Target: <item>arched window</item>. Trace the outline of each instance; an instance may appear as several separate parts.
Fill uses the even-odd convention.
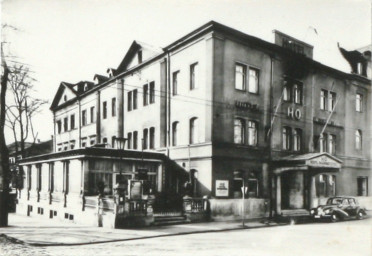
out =
[[[177,146],[178,142],[178,123],[180,122],[176,121],[172,123],[172,146]]]
[[[239,144],[244,144],[245,140],[245,121],[242,119],[238,118],[234,120],[234,143]]]
[[[362,131],[360,130],[356,130],[355,135],[355,148],[358,150],[362,149]]]
[[[300,151],[301,149],[301,144],[302,130],[300,129],[294,129],[293,138],[293,150],[296,151]]]
[[[189,123],[190,129],[190,141],[189,139],[190,144],[193,144],[198,143],[198,128],[199,130],[198,123],[198,118],[194,117],[190,119],[190,125]]]
[[[291,128],[289,127],[283,127],[282,133],[282,137],[283,149],[286,150],[290,150],[291,138]]]
[[[253,121],[248,121],[248,145],[252,146],[256,146],[257,144],[257,122]]]

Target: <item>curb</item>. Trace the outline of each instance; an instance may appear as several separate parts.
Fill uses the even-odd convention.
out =
[[[26,244],[32,246],[39,247],[62,246],[78,246],[85,245],[98,244],[118,242],[132,241],[137,240],[157,238],[175,236],[189,235],[194,234],[211,233],[224,232],[240,230],[247,229],[255,229],[273,227],[284,226],[289,224],[286,223],[277,223],[272,225],[267,223],[265,226],[255,226],[251,227],[245,226],[246,227],[229,228],[217,230],[208,230],[192,231],[184,232],[169,234],[156,235],[131,238],[118,239],[102,241],[98,241],[78,243],[52,243],[44,242],[46,243],[38,242],[29,242],[21,240],[5,234],[0,234],[0,237],[4,237],[12,242],[20,244]]]

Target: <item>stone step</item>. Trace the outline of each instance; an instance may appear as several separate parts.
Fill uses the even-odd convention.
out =
[[[172,225],[177,224],[188,223],[186,216],[182,215],[178,215],[180,216],[156,216],[154,219],[154,225],[158,226],[161,225]]]

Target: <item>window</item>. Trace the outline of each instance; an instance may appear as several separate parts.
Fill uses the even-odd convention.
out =
[[[150,82],[150,104],[155,103],[155,82]]]
[[[334,92],[329,92],[328,105],[328,109],[329,111],[333,111],[335,106],[336,98],[336,93]]]
[[[327,136],[328,138],[327,134],[322,134],[321,136],[320,134],[319,140],[320,152],[327,152]]]
[[[138,147],[138,133],[139,132],[135,131],[133,133],[133,149],[137,149]]]
[[[117,116],[116,115],[116,98],[112,98],[111,105],[112,118],[113,117]]]
[[[285,82],[283,90],[283,100],[286,101],[291,101],[291,90],[289,84],[286,82]]]
[[[363,103],[362,105],[363,101],[363,96],[360,94],[356,94],[356,111],[358,112],[362,112],[363,108],[362,109]]]
[[[64,132],[68,131],[68,117],[67,117],[65,118],[64,119]]]
[[[316,185],[315,183],[316,189],[316,193],[317,197],[331,197],[336,195],[336,177],[337,176],[333,175],[320,174],[316,179]]]
[[[136,89],[134,90],[133,91],[133,110],[137,109],[137,98],[138,90]]]
[[[154,149],[155,145],[155,129],[156,128],[152,127],[150,129],[150,136],[149,147],[150,149]]]
[[[197,88],[197,71],[198,63],[193,63],[195,64],[190,65],[190,90],[192,90],[196,88]]]
[[[248,189],[247,192],[247,196],[250,197],[258,197],[258,179],[256,174],[252,172],[251,172],[248,179],[247,184]]]
[[[70,143],[70,149],[74,149],[75,147],[75,140],[71,140]]]
[[[246,85],[246,66],[240,64],[236,64],[235,67],[235,89],[241,90],[245,90]]]
[[[90,145],[92,146],[96,144],[96,140],[95,137],[91,137],[93,138],[90,138]]]
[[[86,147],[87,143],[87,139],[86,138],[82,138],[81,141],[81,145],[83,148]]]
[[[90,122],[93,123],[95,122],[95,108],[93,105],[90,109]]]
[[[132,143],[132,133],[128,133],[127,136],[127,148],[130,149],[131,149]]]
[[[70,130],[75,129],[75,114],[72,114],[70,117],[70,129],[72,129]]]
[[[336,194],[336,176],[334,175],[330,175],[328,176],[327,193],[328,197],[335,196]]]
[[[362,148],[362,131],[360,130],[356,130],[355,135],[355,147],[357,150],[361,150]]]
[[[242,119],[235,119],[234,122],[234,143],[239,144],[244,144],[245,140],[245,121]]]
[[[335,154],[336,146],[336,136],[332,134],[331,133],[328,137],[328,150],[327,152],[331,154]]]
[[[177,72],[173,72],[172,79],[172,95],[176,95],[179,93],[177,92],[178,86],[178,77],[179,71],[175,71]]]
[[[289,127],[283,127],[282,133],[282,137],[283,149],[286,150],[290,150],[291,140],[291,128]]]
[[[61,126],[62,128],[61,120],[59,120],[56,122],[57,126],[57,131],[59,135],[61,132]]]
[[[172,127],[172,146],[177,146],[178,142],[178,123],[180,122],[175,121],[177,122],[173,122]]]
[[[148,84],[145,84],[143,87],[143,106],[149,105],[148,104]]]
[[[302,130],[300,129],[294,129],[293,136],[293,150],[295,151],[299,151],[301,150],[301,146]]]
[[[83,126],[87,125],[87,112],[88,111],[84,110],[82,112],[82,124]]]
[[[258,93],[259,79],[259,70],[253,68],[249,68],[249,76],[248,91],[251,93]]]
[[[132,110],[132,91],[131,91],[127,93],[128,102],[127,103],[127,110],[130,111]]]
[[[142,51],[140,51],[142,50],[138,51],[138,56],[137,54],[138,60],[138,64],[142,63],[142,59],[143,55],[142,57]]]
[[[328,91],[322,89],[321,91],[320,100],[320,109],[323,110],[327,110],[327,105]]]
[[[148,130],[147,128],[143,130],[143,133],[142,146],[143,149],[147,149],[148,147]]]
[[[189,140],[190,144],[198,143],[198,120],[195,116],[194,118],[191,118],[190,121],[189,125],[190,129]]]
[[[368,177],[358,177],[357,180],[357,190],[358,196],[368,196]]]
[[[293,88],[294,94],[294,102],[297,104],[301,104],[302,102],[302,86],[297,84],[295,84]]]
[[[102,109],[103,113],[103,119],[106,119],[107,117],[107,101],[105,101],[104,100]]]
[[[114,148],[115,148],[115,144],[116,136],[112,136],[111,139],[111,147]]]
[[[254,121],[248,121],[248,145],[252,146],[256,146],[257,144],[257,123]]]

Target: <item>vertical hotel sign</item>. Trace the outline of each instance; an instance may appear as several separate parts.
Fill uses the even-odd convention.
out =
[[[218,197],[228,197],[229,195],[229,181],[227,180],[216,180],[215,195]]]

